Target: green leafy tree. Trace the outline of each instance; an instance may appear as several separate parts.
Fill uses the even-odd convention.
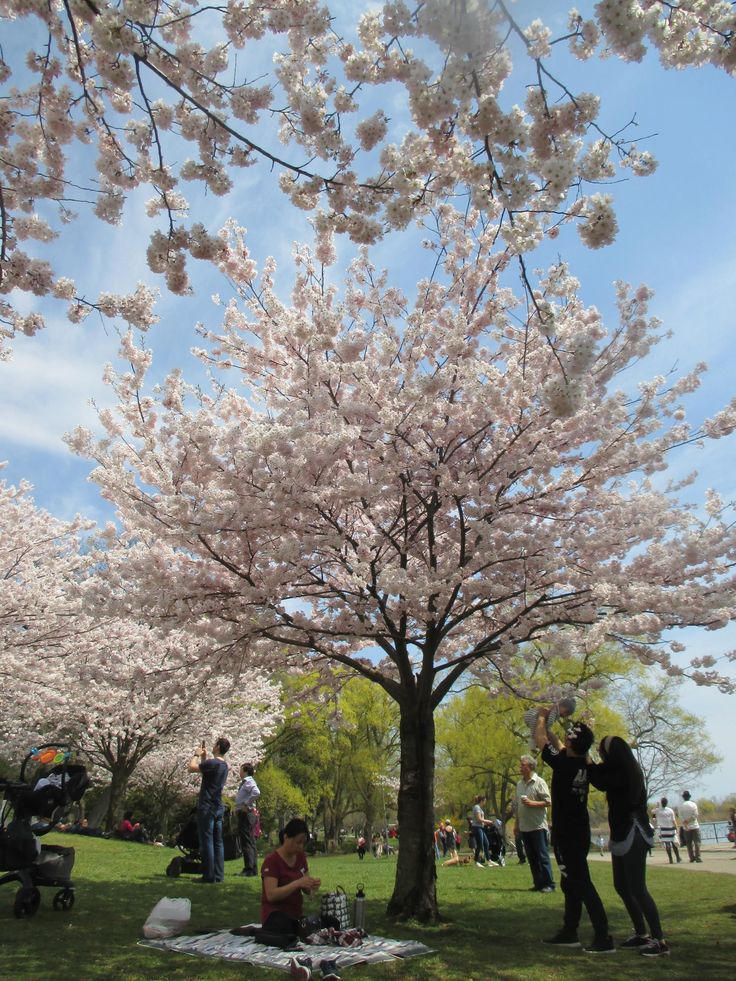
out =
[[[634,746],[646,778],[650,798],[674,793],[680,788],[695,783],[705,774],[721,762],[702,719],[684,709],[677,701],[682,682],[677,678],[648,673],[644,680],[633,682],[626,680],[617,688],[616,703],[623,717],[626,730]]]
[[[321,678],[314,674],[292,677],[283,684],[288,705],[282,726],[267,748],[268,768],[280,772],[282,792],[289,785],[293,804],[299,801],[302,812],[322,820],[326,842],[331,849],[336,846],[341,829],[350,815],[360,816],[368,829],[384,814],[386,777],[397,766],[398,748],[398,723],[395,705],[385,693],[361,678],[350,677],[344,672],[333,672]]]

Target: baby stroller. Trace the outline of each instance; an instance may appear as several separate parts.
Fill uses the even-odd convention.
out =
[[[182,874],[195,875],[202,875],[203,871],[199,847],[199,840],[196,816],[197,812],[196,806],[190,813],[189,817],[178,833],[174,843],[183,854],[173,858],[166,869],[166,875],[170,877],[177,877]],[[235,811],[226,807],[223,819],[223,833],[224,855],[226,861],[241,857],[242,851],[237,830],[237,821]]]
[[[502,866],[506,865],[505,860],[506,848],[504,836],[496,821],[495,823],[485,826],[485,832],[488,842],[491,860]]]
[[[15,896],[14,909],[16,917],[31,917],[37,912],[41,895],[38,886],[50,886],[58,889],[52,902],[55,910],[71,910],[75,900],[74,885],[69,877],[74,865],[75,849],[41,844],[39,839],[54,828],[70,805],[80,800],[90,782],[84,765],[70,763],[71,753],[67,745],[45,744],[31,750],[22,762],[18,781],[0,779],[0,791],[4,794],[0,806],[0,873],[0,885],[17,880],[21,885]]]

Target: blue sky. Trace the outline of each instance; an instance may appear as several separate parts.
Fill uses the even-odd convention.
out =
[[[701,359],[710,365],[707,381],[690,403],[694,418],[713,413],[733,396],[736,329],[733,296],[736,279],[736,200],[732,188],[736,141],[736,103],[733,80],[711,69],[664,72],[651,54],[643,65],[623,65],[616,60],[565,66],[565,79],[573,79],[572,87],[599,92],[604,100],[603,119],[613,130],[637,113],[637,135],[657,134],[646,144],[661,162],[655,176],[614,185],[621,230],[614,246],[591,253],[578,245],[575,234],[566,234],[555,243],[583,284],[583,297],[609,315],[613,310],[613,280],[648,283],[657,293],[651,309],[673,333],[634,373],[638,378],[665,372],[675,365],[684,372]],[[61,437],[79,423],[95,428],[93,401],[102,406],[111,401],[101,379],[104,363],[116,360],[117,336],[94,316],[78,327],[56,316],[41,335],[17,339],[13,361],[0,365],[0,460],[9,461],[1,475],[12,482],[31,480],[37,503],[65,519],[78,511],[102,521],[111,513],[87,480],[88,464],[71,456]],[[87,284],[114,291],[132,288],[138,279],[153,282],[145,263],[146,220],[140,217],[139,200],[127,206],[124,226],[115,230],[84,220],[70,227],[52,253],[73,276],[83,269]],[[265,165],[242,172],[230,198],[201,201],[213,228],[232,213],[250,229],[250,246],[258,262],[273,254],[286,270],[293,241],[310,239],[306,217],[287,206]],[[149,334],[157,376],[179,363],[190,377],[195,369],[187,351],[195,341],[193,325],[199,318],[216,326],[217,312],[208,299],[214,291],[227,295],[227,287],[203,267],[196,270],[197,297],[182,301],[163,295],[158,308],[162,323]],[[682,704],[706,719],[706,727],[725,761],[693,790],[719,798],[736,790],[736,763],[732,754],[734,697],[686,684],[682,691]],[[675,461],[678,470],[698,469],[700,476],[692,494],[713,486],[728,500],[736,499],[735,437],[731,437],[706,449],[690,448]],[[376,250],[376,263],[415,279],[424,272],[407,259],[406,239],[393,235]],[[736,646],[734,625],[719,633],[689,632],[690,654],[718,653]],[[568,4],[519,2],[515,8],[523,22],[548,9],[565,11]],[[404,106],[390,98],[385,111],[400,123],[406,118]],[[348,242],[338,242],[341,264],[353,254]],[[539,266],[555,255],[539,257]]]

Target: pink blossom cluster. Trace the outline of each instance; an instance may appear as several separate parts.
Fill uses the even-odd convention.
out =
[[[618,164],[641,176],[654,170],[654,157],[631,144],[624,133],[601,135],[597,96],[573,91],[549,71],[557,38],[543,21],[519,24],[509,3],[427,1],[413,6],[394,0],[360,16],[354,41],[344,40],[328,8],[319,0],[229,0],[221,7],[189,3],[186,16],[147,0],[111,5],[75,2],[58,6],[7,0],[1,13],[20,43],[5,45],[0,70],[3,91],[0,132],[4,149],[0,165],[0,283],[6,297],[15,289],[53,298],[55,275],[40,251],[72,217],[64,198],[92,196],[94,213],[105,222],[118,223],[130,192],[145,185],[153,192],[147,209],[156,226],[147,252],[151,269],[177,294],[190,290],[186,266],[190,240],[185,230],[189,204],[180,187],[186,182],[221,197],[232,191],[236,169],[262,160],[277,173],[281,188],[298,209],[322,209],[333,230],[363,244],[375,243],[387,230],[403,228],[459,194],[468,196],[480,219],[501,222],[509,250],[526,253],[565,222],[577,223],[584,243],[596,249],[611,241],[617,229],[612,200],[587,186],[614,178]],[[733,73],[735,11],[726,0],[600,0],[589,19],[572,10],[565,36],[577,58],[613,53],[625,60],[637,60],[650,45],[668,66],[711,64]],[[237,54],[252,45],[268,46],[274,57],[274,77],[250,81]],[[408,106],[414,125],[399,132],[385,111],[375,110],[374,86],[390,86],[394,104]],[[525,106],[505,105],[501,89],[514,72],[529,74]],[[7,299],[0,338],[42,325],[14,315]],[[41,22],[44,41],[36,46],[21,35],[22,22]],[[287,150],[280,156],[266,134],[272,120]],[[524,53],[514,66],[506,37],[522,39]],[[85,317],[85,299],[67,308],[73,322]],[[19,249],[20,241],[37,243],[39,255]],[[215,250],[207,250],[205,260],[219,262]]]
[[[578,295],[577,282],[563,263],[549,269],[524,305],[504,284],[495,229],[479,230],[474,215],[442,206],[436,230],[437,267],[411,301],[362,253],[352,266],[341,296],[323,280],[321,262],[306,248],[297,250],[292,298],[287,302],[276,289],[272,261],[256,280],[249,256],[236,283],[242,299],[225,307],[221,330],[207,334],[201,356],[215,376],[211,394],[189,386],[178,372],[159,393],[146,391],[149,356],[129,335],[124,356],[133,371],[108,373],[119,407],[103,419],[108,438],[100,441],[79,430],[71,445],[95,463],[93,478],[117,507],[131,545],[107,574],[110,591],[152,621],[162,618],[258,665],[301,663],[306,655],[338,662],[379,683],[401,703],[418,672],[436,704],[472,662],[490,659],[498,673],[511,672],[529,641],[593,650],[613,640],[668,671],[691,672],[673,659],[670,632],[694,623],[722,628],[735,604],[732,556],[736,545],[732,508],[711,494],[701,514],[679,500],[677,482],[662,490],[661,476],[684,442],[720,438],[736,426],[736,402],[710,421],[688,423],[682,401],[701,384],[702,366],[678,379],[653,377],[631,398],[618,389],[618,377],[659,341],[659,324],[647,312],[651,291],[618,286],[619,323],[609,330]],[[691,668],[696,679],[735,688],[721,658],[716,666]],[[365,657],[376,645],[387,655],[383,665]],[[239,237],[233,228],[227,246],[237,252]]]

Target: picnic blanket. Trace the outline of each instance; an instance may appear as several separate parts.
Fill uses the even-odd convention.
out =
[[[238,936],[227,930],[194,935],[152,940],[140,940],[140,945],[198,956],[210,956],[288,972],[291,959],[298,955],[308,955],[316,965],[323,959],[334,960],[340,969],[359,964],[393,961],[434,952],[430,947],[412,940],[394,940],[376,936],[367,936],[359,947],[345,948],[332,945],[309,945],[299,942],[294,950],[286,951],[256,943],[251,936]]]

